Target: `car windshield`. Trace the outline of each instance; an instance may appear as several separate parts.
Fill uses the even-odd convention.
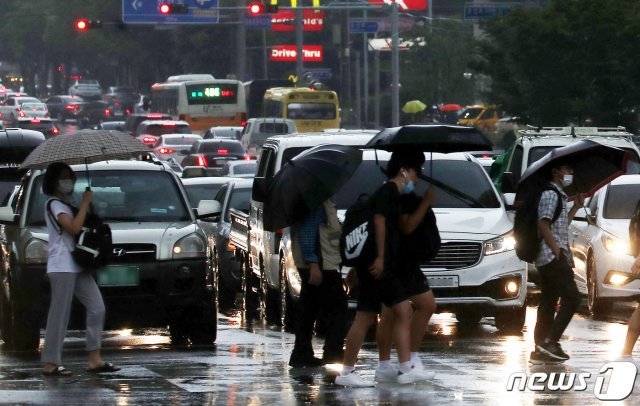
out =
[[[112,93],[134,93],[135,95],[136,91],[133,88],[129,87],[113,87],[112,89]]]
[[[276,134],[284,134],[288,133],[288,127],[286,123],[266,122],[259,125],[259,133]]]
[[[640,174],[640,158],[634,149],[626,148],[621,148],[628,152],[629,159],[627,165],[627,169],[626,174]],[[528,166],[532,165],[532,164],[540,159],[558,146],[543,146],[539,147],[535,147],[530,149],[529,153],[529,157]]]
[[[25,111],[46,111],[47,109],[46,105],[43,103],[23,103],[22,106],[22,110]]]
[[[603,217],[609,219],[629,219],[632,215],[635,208],[640,198],[640,188],[638,184],[627,184],[623,185],[610,185],[606,197],[603,210]]]
[[[185,136],[181,137],[169,137],[164,139],[164,144],[167,145],[173,145],[171,146],[180,145],[186,145],[190,146],[197,141],[201,139],[201,137],[197,136]]]
[[[151,125],[147,126],[143,133],[151,135],[158,136],[165,134],[175,133],[186,134],[191,134],[192,132],[191,128],[187,125],[160,124],[158,125]]]
[[[257,169],[257,165],[256,161],[251,161],[247,162],[239,163],[235,163],[229,166],[229,173],[238,175],[241,174],[255,174]]]
[[[292,119],[328,120],[336,118],[336,109],[334,104],[328,103],[291,103],[287,105],[287,118]]]
[[[184,184],[190,202],[192,207],[196,208],[201,200],[213,200],[218,191],[224,186],[224,183],[208,183],[204,184]]]
[[[231,208],[242,211],[248,214],[250,210],[251,188],[236,188],[232,192],[228,206],[228,208]],[[226,210],[224,217],[224,222],[230,222],[229,210]]]
[[[226,151],[224,154],[244,154],[244,150],[241,144],[238,142],[230,143],[232,142],[204,142],[200,144],[199,151],[205,153],[214,153],[223,154],[221,151]]]
[[[464,110],[463,111],[458,118],[462,119],[474,119],[478,117],[483,110],[482,108],[468,108]]]
[[[433,178],[446,186],[444,187],[436,187],[436,199],[433,208],[500,208],[500,202],[490,182],[481,166],[474,162],[455,160],[435,160],[433,164]],[[338,209],[346,209],[355,203],[361,194],[373,194],[378,187],[384,183],[386,177],[381,168],[386,168],[387,162],[381,160],[379,165],[374,161],[364,161],[350,179],[333,198]],[[419,194],[424,193],[427,183],[419,180],[415,191]],[[425,161],[423,174],[430,177],[431,168],[430,161]]]
[[[92,171],[90,175],[93,194],[93,207],[99,216],[109,222],[167,222],[190,221],[191,217],[172,175],[168,172],[125,170],[108,170],[106,171]],[[29,213],[27,213],[27,224],[31,226],[41,226],[45,224],[44,216],[45,210],[44,206],[48,196],[40,193],[43,175],[39,175],[35,181],[34,190],[38,192],[32,194]],[[87,179],[84,172],[76,172],[77,179],[71,199],[74,202],[81,202],[82,193],[87,186]]]

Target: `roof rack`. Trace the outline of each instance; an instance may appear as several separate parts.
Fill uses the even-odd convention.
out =
[[[573,126],[557,127],[539,127],[527,125],[527,128],[523,130],[519,130],[522,136],[534,137],[549,136],[573,136],[571,137],[586,136],[613,137],[631,137],[634,135],[627,131],[625,127],[621,126],[615,127],[577,127]]]

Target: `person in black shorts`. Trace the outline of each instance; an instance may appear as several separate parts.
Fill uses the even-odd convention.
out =
[[[422,376],[412,368],[410,357],[410,343],[411,321],[413,310],[408,300],[409,296],[399,277],[405,266],[401,257],[401,234],[400,227],[401,207],[400,200],[401,192],[413,187],[417,174],[416,166],[404,163],[403,153],[393,152],[389,167],[393,169],[388,171],[388,181],[379,188],[370,199],[374,215],[376,250],[377,255],[370,267],[356,267],[359,284],[359,295],[355,319],[347,335],[342,373],[336,379],[335,384],[346,386],[373,386],[373,382],[365,380],[356,373],[354,368],[358,353],[368,330],[377,320],[377,316],[381,309],[381,304],[390,309],[394,317],[392,336],[397,350],[399,361],[399,368],[396,381],[400,383],[410,383],[423,380]]]

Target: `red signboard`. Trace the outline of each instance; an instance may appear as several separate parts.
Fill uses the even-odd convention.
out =
[[[296,62],[297,58],[297,50],[295,45],[280,45],[272,47],[269,60],[273,61],[286,62]],[[323,58],[323,46],[305,45],[303,47],[303,62],[322,62]]]
[[[295,31],[295,11],[285,10],[281,10],[272,15],[272,31]],[[308,10],[302,10],[303,14],[303,31],[321,31],[323,28],[325,15],[324,11]]]
[[[427,10],[427,0],[369,0],[369,3],[376,4],[388,4],[397,3],[400,10]]]

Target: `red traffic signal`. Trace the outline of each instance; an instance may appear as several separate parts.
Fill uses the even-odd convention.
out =
[[[159,10],[162,15],[179,14],[184,14],[188,13],[188,6],[184,4],[162,3],[159,6]]]
[[[248,7],[248,11],[250,15],[254,16],[261,15],[265,12],[265,8],[263,4],[260,2],[252,2]]]
[[[102,26],[102,21],[100,20],[79,19],[75,21],[75,29],[78,31],[84,31],[88,29],[92,29],[101,28]]]

